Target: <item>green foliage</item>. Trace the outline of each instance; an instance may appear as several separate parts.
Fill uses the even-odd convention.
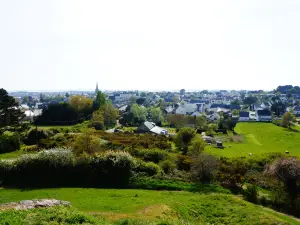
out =
[[[51,208],[37,209],[25,211],[17,211],[11,210],[2,212],[0,215],[0,220],[2,224],[25,225],[31,225],[62,224],[66,225],[77,224],[100,224],[94,218],[76,210],[71,208],[71,209],[63,207],[55,207]]]
[[[100,138],[94,136],[91,130],[86,129],[83,133],[79,135],[75,138],[75,142],[73,144],[73,148],[76,155],[89,154],[91,154],[101,150],[100,145]]]
[[[249,201],[256,204],[259,202],[258,197],[258,190],[256,186],[255,185],[247,184],[246,188],[243,191],[243,193],[245,200]]]
[[[27,145],[31,145],[38,144],[38,142],[42,139],[47,139],[50,135],[51,137],[51,132],[48,131],[43,129],[34,129],[30,130],[26,137],[25,136],[24,143]]]
[[[56,212],[57,208],[45,209],[39,209],[24,211],[10,211],[4,214],[3,211],[0,216],[5,215],[5,219],[9,218],[9,224],[18,225],[24,224],[15,222],[18,217],[19,219],[21,214],[26,214],[20,218],[27,217],[34,213],[34,219],[42,218],[44,213],[45,218],[53,218],[53,224],[68,224],[66,218],[84,218],[82,223],[91,224],[114,224],[121,220],[128,219],[126,223],[131,224],[140,224],[155,225],[163,223],[167,220],[169,224],[189,224],[193,225],[206,224],[214,224],[218,225],[225,224],[273,225],[277,224],[286,225],[291,224],[296,225],[300,224],[298,220],[283,214],[277,213],[272,210],[246,202],[237,196],[231,195],[225,190],[213,185],[199,185],[199,194],[182,191],[157,191],[124,189],[120,190],[112,189],[76,188],[42,189],[29,189],[25,190],[11,189],[0,189],[0,203],[29,199],[44,198],[57,198],[72,202],[72,206],[78,208],[78,210],[94,215],[93,219],[89,216],[75,215],[71,213],[63,212],[64,213]],[[177,182],[172,183],[164,181],[149,181],[147,182],[155,188],[160,185],[164,185],[166,189],[171,186],[180,188],[183,187],[189,188],[189,184],[185,184]],[[62,219],[62,214],[69,215]],[[57,221],[57,218],[61,218],[63,222]],[[41,214],[41,216],[35,216],[35,214]],[[72,210],[72,208],[63,210]]]
[[[159,163],[161,161],[165,160],[170,157],[170,154],[164,150],[159,149],[155,148],[157,149],[134,149],[130,150],[130,153],[134,156],[138,158],[140,158],[144,160],[145,161],[150,161],[155,163]]]
[[[258,101],[257,97],[254,97],[250,96],[243,99],[243,104],[248,105],[254,104],[258,102]]]
[[[116,125],[116,121],[119,115],[118,109],[115,108],[111,102],[108,102],[108,103],[104,105],[100,108],[100,112],[102,113],[105,128],[115,127],[114,126]]]
[[[97,130],[103,130],[104,128],[104,119],[103,112],[99,110],[95,111],[94,110],[91,121],[92,122],[92,126]]]
[[[181,128],[175,137],[174,140],[177,147],[179,149],[185,154],[187,153],[188,149],[188,147],[190,143],[195,136],[196,135],[196,131],[192,128],[188,127],[183,127],[185,128]]]
[[[168,174],[169,173],[173,171],[176,167],[176,166],[175,162],[174,162],[169,159],[167,160],[163,160],[165,161],[160,162],[160,164],[159,164],[162,169],[163,169],[164,173]]]
[[[44,187],[63,186],[95,186],[122,187],[128,185],[128,184],[133,168],[139,169],[135,162],[134,158],[129,154],[125,152],[106,152],[103,154],[91,157],[85,157],[76,159],[69,149],[57,149],[41,151],[41,152],[37,154],[24,155],[13,161],[0,161],[0,179],[4,185],[8,185],[28,187],[36,187],[40,186]],[[142,165],[142,170],[155,170],[154,166],[151,163]]]
[[[219,167],[219,162],[217,159],[210,155],[206,154],[197,154],[199,155],[194,155],[193,158],[191,170],[194,177],[194,178],[202,183],[208,183],[214,180],[218,169]]]
[[[22,120],[25,116],[25,115],[19,108],[19,104],[16,102],[14,98],[8,95],[7,91],[2,88],[0,90],[0,128],[2,128],[8,126],[17,127],[21,125]]]
[[[21,144],[20,140],[20,136],[16,133],[12,133],[8,134],[9,133],[5,133],[1,135],[0,136],[0,154],[3,153],[7,153],[15,151],[19,149],[20,149],[20,144]]]
[[[140,123],[146,121],[147,111],[146,107],[140,106],[137,104],[133,104],[130,109],[130,113],[131,113],[133,117],[134,123]]]
[[[206,143],[202,138],[200,135],[195,135],[195,136],[191,141],[190,145],[188,147],[188,155],[193,156],[197,156],[203,152],[205,148],[206,144]]]
[[[293,123],[296,122],[296,118],[294,114],[290,112],[286,112],[283,116],[281,121],[282,125],[281,123],[282,126],[287,128],[291,128],[292,125],[293,127]]]
[[[156,164],[152,162],[145,162],[141,160],[138,160],[135,168],[135,172],[139,173],[143,173],[149,176],[153,176],[153,175],[161,173],[161,168]]]
[[[103,92],[99,91],[98,92],[96,98],[93,104],[93,105],[94,110],[99,110],[100,108],[106,104],[106,96]]]
[[[151,107],[149,110],[150,117],[152,122],[157,123],[155,124],[160,124],[163,120],[164,119],[160,108],[159,107],[155,108],[156,107]]]

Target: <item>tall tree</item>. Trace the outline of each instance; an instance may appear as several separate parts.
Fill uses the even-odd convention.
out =
[[[186,154],[188,150],[188,147],[192,140],[195,136],[196,135],[196,131],[192,128],[188,127],[183,127],[185,128],[181,128],[175,137],[175,143],[178,148],[183,151],[183,154]]]
[[[70,101],[70,106],[76,110],[77,112],[81,112],[89,110],[92,108],[93,103],[92,99],[91,99],[87,97],[78,95],[73,95],[75,96],[71,96]]]
[[[108,102],[100,108],[100,111],[102,111],[104,120],[104,126],[107,128],[115,126],[116,124],[117,119],[119,115],[119,113],[118,109],[115,108],[111,102]]]
[[[156,107],[151,107],[149,110],[149,112],[152,122],[160,124],[163,121],[164,117],[163,117],[161,109],[159,107],[155,108]]]
[[[180,91],[180,95],[185,95],[185,89],[181,89]]]
[[[282,126],[285,127],[292,128],[290,127],[294,125],[292,124],[296,121],[295,114],[294,116],[293,112],[287,112],[283,115],[282,120]]]
[[[98,90],[96,98],[94,102],[94,109],[97,110],[101,108],[99,107],[102,107],[106,102],[106,96],[103,92],[99,91]]]
[[[1,88],[0,91],[0,129],[1,127],[12,126],[17,126],[21,124],[22,120],[25,116],[23,112],[19,109],[19,104],[16,102],[14,98],[8,95],[7,91]]]
[[[145,107],[137,105],[138,104],[133,104],[131,107],[130,111],[133,117],[134,121],[134,122],[138,123],[142,122],[146,120],[147,113],[147,109]]]

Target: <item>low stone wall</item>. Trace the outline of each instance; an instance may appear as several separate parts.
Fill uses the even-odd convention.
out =
[[[53,199],[38,199],[36,200],[25,200],[18,202],[13,202],[2,204],[0,204],[0,211],[3,210],[15,209],[16,210],[25,210],[37,208],[46,207],[61,206],[59,205],[66,206],[71,206],[70,202]]]

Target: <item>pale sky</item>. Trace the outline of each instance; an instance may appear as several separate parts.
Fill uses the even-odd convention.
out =
[[[300,0],[197,0],[193,1],[161,0],[146,1],[142,0],[104,0],[0,0],[0,87],[10,90],[79,90],[94,89],[97,81],[101,90],[118,90],[137,89],[141,90],[208,89],[272,89],[285,84],[300,85]]]

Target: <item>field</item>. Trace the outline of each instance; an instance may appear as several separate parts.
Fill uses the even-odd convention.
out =
[[[249,157],[249,153],[252,153],[254,157],[257,154],[274,152],[285,153],[285,151],[289,151],[289,155],[300,156],[300,132],[295,130],[291,130],[277,126],[271,123],[261,123],[251,122],[247,123],[245,122],[241,122],[236,125],[235,132],[243,136],[245,140],[241,143],[234,143],[232,142],[224,143],[224,149],[219,149],[209,146],[206,149],[206,151],[215,155],[220,156],[233,157],[237,157],[244,156]]]
[[[123,219],[136,220],[141,222],[129,223],[117,223],[121,224],[219,224],[300,224],[298,220],[276,212],[272,210],[246,202],[237,196],[219,193],[208,193],[204,194],[187,192],[182,192],[134,190],[98,189],[66,188],[58,189],[22,190],[12,189],[0,189],[0,203],[30,199],[47,198],[54,198],[62,200],[70,201],[73,207],[100,220],[104,218],[108,222],[100,224],[110,224]],[[17,216],[18,212],[13,215],[8,213],[0,215],[0,219],[4,220],[6,218],[8,222]],[[8,225],[13,223],[4,223]]]

